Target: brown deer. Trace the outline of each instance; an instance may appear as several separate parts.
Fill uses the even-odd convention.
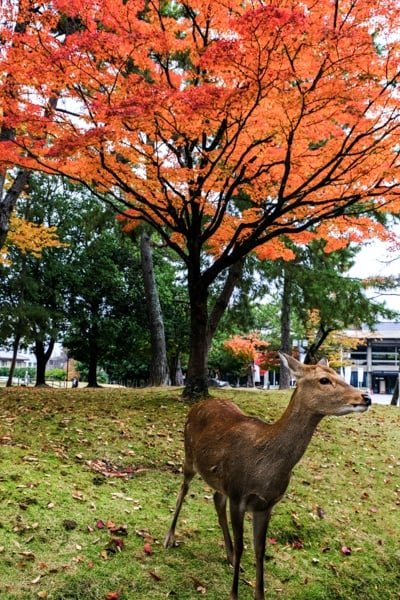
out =
[[[206,399],[191,407],[185,426],[185,459],[183,469],[183,479],[171,525],[164,542],[165,549],[175,544],[175,529],[179,514],[191,480],[197,472],[214,491],[214,502],[224,539],[227,559],[233,566],[233,579],[230,600],[237,600],[241,556],[243,549],[243,526],[245,511],[253,513],[253,532],[256,563],[256,577],[255,600],[264,600],[264,558],[267,530],[273,506],[282,498],[288,486],[292,470],[304,453],[320,420],[327,415],[342,415],[366,411],[371,403],[369,395],[349,385],[333,370],[321,361],[318,365],[304,365],[288,355],[281,354],[281,358],[297,381],[297,386],[284,413],[276,423],[268,424],[255,417],[247,416],[232,402],[220,399]],[[229,497],[234,542],[231,541],[225,508]]]

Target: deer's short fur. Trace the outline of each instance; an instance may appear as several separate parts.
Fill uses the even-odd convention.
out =
[[[175,540],[175,528],[184,498],[195,473],[199,473],[206,483],[215,490],[214,501],[225,544],[227,558],[234,568],[230,600],[237,600],[241,556],[243,549],[243,524],[245,511],[253,513],[253,529],[256,564],[255,600],[264,600],[264,558],[267,529],[273,507],[283,496],[287,488],[293,468],[303,455],[320,420],[327,415],[345,415],[350,413],[366,411],[371,403],[369,396],[347,384],[337,373],[324,364],[312,365],[303,365],[290,356],[281,354],[282,359],[297,380],[297,386],[284,413],[276,423],[268,424],[255,417],[246,416],[233,402],[217,399],[207,399],[193,406],[189,413],[185,428],[185,460],[183,470],[184,479],[178,496],[172,523],[165,540],[165,547],[173,547]],[[233,544],[229,532],[226,511],[226,505],[229,498],[231,521],[233,532]]]

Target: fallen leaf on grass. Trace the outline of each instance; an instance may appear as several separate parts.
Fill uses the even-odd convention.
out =
[[[18,553],[23,559],[28,560],[34,561],[35,559],[35,555],[30,551],[23,551]]]
[[[25,462],[39,462],[39,458],[35,456],[34,456],[26,455],[28,456],[25,456],[21,459]]]
[[[345,546],[345,545],[341,547],[341,553],[344,555],[350,555],[352,554],[352,550],[351,547]]]
[[[130,477],[147,470],[146,469],[134,467],[135,466],[122,466],[113,464],[111,461],[99,459],[85,461],[87,465],[91,470],[101,474],[106,477],[115,477],[119,478]]]
[[[301,528],[301,524],[299,520],[298,514],[296,512],[292,512],[291,514],[291,518],[293,523],[297,528]]]
[[[76,521],[69,519],[65,519],[63,522],[63,526],[65,530],[72,530],[76,528],[77,526],[77,525]]]
[[[124,541],[122,539],[116,538],[112,538],[107,545],[105,549],[107,555],[111,555],[122,551],[125,545]]]
[[[11,445],[12,441],[12,438],[8,436],[3,436],[1,437],[0,438],[0,445]]]
[[[105,597],[106,599],[107,600],[118,600],[120,597],[121,596],[121,592],[117,591],[113,591],[115,592],[108,592]]]
[[[126,525],[118,525],[113,521],[109,520],[105,523],[102,519],[96,521],[96,529],[103,529],[107,528],[110,533],[115,535],[126,536],[128,535],[128,529]],[[88,529],[90,532],[94,530],[88,527]]]
[[[151,544],[147,542],[147,543],[144,544],[143,549],[144,553],[149,556],[153,554],[153,552]]]
[[[154,571],[149,571],[149,574],[154,580],[158,582],[162,580],[161,576],[160,576]]]
[[[72,498],[79,501],[84,501],[85,499],[82,492],[81,492],[77,490],[72,493]]]
[[[136,535],[144,539],[144,541],[150,544],[151,544],[155,542],[155,538],[150,534],[150,532],[146,529],[135,530]]]
[[[198,593],[205,594],[206,592],[206,588],[202,582],[201,582],[196,578],[192,576],[191,577],[191,578],[194,584],[195,588]]]
[[[121,499],[125,500],[129,502],[133,502],[135,500],[131,497],[127,496],[124,494],[120,492],[115,492],[110,495],[115,499]]]
[[[115,534],[113,535],[127,536],[128,534],[127,526],[125,525],[116,525],[114,523],[112,527],[108,527],[110,533]]]

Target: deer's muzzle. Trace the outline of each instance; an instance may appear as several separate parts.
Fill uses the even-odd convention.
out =
[[[367,407],[371,406],[372,401],[370,395],[366,392],[362,394],[362,397]]]

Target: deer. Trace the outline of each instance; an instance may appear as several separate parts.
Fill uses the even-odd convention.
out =
[[[281,500],[289,484],[292,470],[304,454],[321,419],[328,415],[339,416],[367,411],[371,403],[369,394],[351,386],[322,360],[317,365],[306,365],[289,355],[280,352],[281,362],[288,368],[296,381],[296,385],[285,411],[276,422],[269,424],[257,417],[247,415],[235,404],[229,400],[211,397],[194,404],[188,414],[184,431],[184,441],[185,455],[183,467],[183,480],[179,491],[171,524],[164,541],[164,548],[170,548],[176,544],[175,531],[180,512],[191,481],[197,472],[214,491],[213,498],[219,524],[222,530],[227,560],[233,567],[233,578],[229,600],[238,600],[240,565],[243,549],[244,516],[246,512],[252,513],[253,539],[256,567],[255,600],[264,600],[264,560],[267,531],[273,507]],[[232,542],[227,519],[227,505],[228,499],[233,535]]]

